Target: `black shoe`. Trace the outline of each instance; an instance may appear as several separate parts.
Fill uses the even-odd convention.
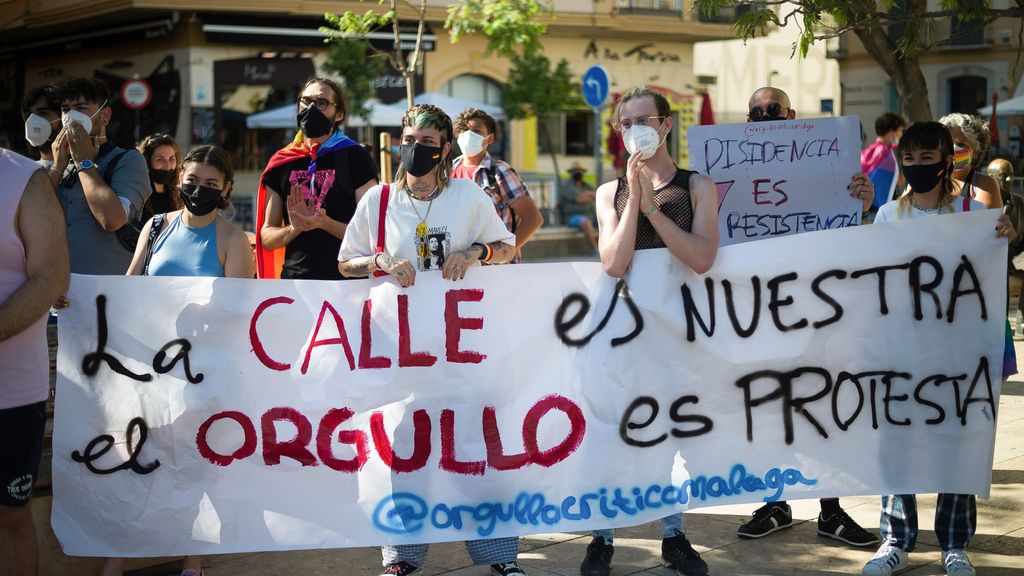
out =
[[[862,547],[872,546],[879,542],[879,537],[867,531],[857,524],[843,509],[825,519],[823,512],[818,515],[818,535],[838,540],[853,546]]]
[[[379,576],[416,576],[422,573],[421,567],[417,567],[405,561],[401,561],[399,562],[389,564]]]
[[[610,565],[612,557],[614,553],[614,547],[610,544],[606,544],[603,537],[595,537],[588,546],[585,558],[580,567],[580,572],[581,576],[608,576],[610,573]]]
[[[490,565],[492,576],[527,576],[527,574],[518,564],[516,560],[511,562]]]
[[[662,539],[662,559],[664,565],[675,569],[680,576],[706,576],[708,572],[708,565],[693,548],[683,533],[676,536]]]
[[[788,504],[782,505],[774,503],[769,503],[754,512],[751,520],[741,526],[738,530],[738,537],[743,538],[759,538],[770,534],[776,531],[791,527],[793,525],[791,508]]]

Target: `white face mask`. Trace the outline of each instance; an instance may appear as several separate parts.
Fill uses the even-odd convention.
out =
[[[484,150],[484,137],[474,132],[468,130],[461,133],[457,139],[457,142],[464,155],[472,157],[477,155]]]
[[[630,155],[640,152],[642,158],[646,160],[652,157],[657,151],[662,144],[662,140],[655,128],[648,126],[632,125],[623,136],[623,143]]]
[[[65,113],[62,118],[63,126],[67,127],[72,122],[77,122],[82,126],[86,133],[91,135],[93,126],[92,123],[92,119],[102,111],[106,105],[106,100],[98,109],[96,113],[92,116],[87,116],[83,113],[72,109]]]
[[[26,119],[25,126],[25,139],[34,147],[39,148],[46,144],[52,133],[52,127],[51,122],[34,113]]]

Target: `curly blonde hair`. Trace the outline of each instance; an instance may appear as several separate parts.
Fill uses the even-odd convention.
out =
[[[989,129],[989,123],[981,117],[962,113],[951,113],[939,119],[939,122],[949,128],[959,128],[969,143],[972,150],[972,158],[971,165],[973,169],[979,167],[991,144],[991,137]]]

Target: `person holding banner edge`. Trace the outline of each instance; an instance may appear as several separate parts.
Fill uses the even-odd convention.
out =
[[[869,546],[878,543],[878,538],[860,526],[841,508],[838,498],[822,498],[820,502],[821,511],[817,519],[819,535],[859,547]],[[782,90],[774,87],[761,87],[753,93],[748,101],[749,111],[747,122],[795,120],[798,114],[792,107],[788,94]],[[755,511],[749,521],[739,527],[738,536],[746,539],[759,538],[793,526],[792,510],[785,500],[768,503]],[[874,186],[867,174],[861,172],[853,176],[847,188],[851,196],[862,201],[862,211],[867,212],[871,207],[874,196]]]
[[[143,227],[133,260],[126,275],[179,276],[201,276],[251,278],[255,276],[254,262],[247,237],[243,231],[218,213],[229,207],[234,172],[230,156],[221,147],[204,145],[191,150],[181,163],[182,171],[175,188],[180,191],[178,200],[183,204],[183,209],[153,216]],[[181,576],[203,576],[202,556],[185,556],[182,565]],[[118,576],[124,572],[125,558],[105,558],[99,576]]]
[[[471,180],[452,178],[452,121],[440,108],[430,105],[416,105],[406,112],[402,119],[401,164],[394,183],[371,187],[360,201],[346,231],[338,257],[338,268],[343,277],[391,276],[404,288],[414,285],[417,274],[439,271],[446,280],[456,281],[463,279],[468,269],[480,262],[499,264],[511,262],[516,253],[515,238],[499,217],[489,196]],[[475,565],[489,565],[493,576],[525,576],[526,572],[517,564],[518,538],[508,537],[464,542]],[[414,576],[420,574],[428,553],[428,544],[382,546],[384,569],[380,576]]]
[[[7,576],[31,576],[38,573],[39,549],[30,503],[43,451],[49,368],[46,333],[47,312],[51,304],[68,289],[70,264],[63,216],[53,188],[44,170],[34,161],[10,151],[0,149],[0,221],[6,223],[0,231],[0,433],[6,439],[0,446],[0,574]]]
[[[956,197],[954,180],[954,141],[949,129],[940,122],[920,122],[909,125],[899,142],[899,155],[902,171],[908,183],[908,190],[900,199],[889,202],[881,207],[875,220],[876,224],[911,218],[917,218],[985,209],[984,204],[977,200]],[[880,530],[883,542],[872,559],[861,569],[864,576],[888,576],[908,569],[908,553],[914,550],[918,534],[916,496],[912,494],[882,496]],[[948,576],[974,576],[976,572],[966,553],[966,548],[976,529],[977,504],[975,495],[939,493],[937,497],[934,529],[942,550],[942,564]],[[1000,215],[996,225],[996,236],[1012,242],[1017,234],[1007,215]],[[1003,379],[1017,372],[1011,338],[1004,352]]]
[[[669,103],[663,95],[644,87],[637,87],[626,92],[615,104],[612,121],[630,155],[625,176],[601,185],[595,193],[599,226],[599,252],[602,266],[609,275],[620,279],[624,276],[636,251],[664,247],[678,260],[700,274],[710,269],[716,257],[718,245],[717,200],[714,182],[708,177],[677,167],[668,152],[667,137],[673,126]],[[685,537],[683,515],[679,513],[662,519],[662,561],[682,576],[703,576],[708,574],[708,565]],[[580,569],[581,576],[608,576],[613,553],[614,530],[595,530]]]

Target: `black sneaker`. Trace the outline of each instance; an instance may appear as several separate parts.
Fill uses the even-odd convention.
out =
[[[580,572],[581,576],[608,576],[610,573],[610,565],[612,557],[614,553],[614,547],[610,544],[606,544],[603,537],[595,537],[588,546],[585,558],[580,567]]]
[[[791,508],[788,504],[780,505],[776,503],[768,503],[754,512],[751,520],[739,527],[737,535],[741,538],[760,538],[782,529],[788,528],[793,525]]]
[[[513,561],[511,562],[495,564],[490,565],[492,576],[526,576],[527,573],[518,565],[517,561]]]
[[[838,540],[856,547],[865,547],[874,545],[879,542],[879,537],[867,531],[857,524],[843,509],[825,519],[823,512],[818,515],[818,535]]]
[[[421,567],[417,567],[405,561],[401,561],[399,562],[389,564],[379,576],[416,576],[422,573]]]
[[[676,536],[662,539],[662,559],[665,566],[675,569],[680,576],[706,576],[708,572],[708,565],[693,548],[683,533]]]

